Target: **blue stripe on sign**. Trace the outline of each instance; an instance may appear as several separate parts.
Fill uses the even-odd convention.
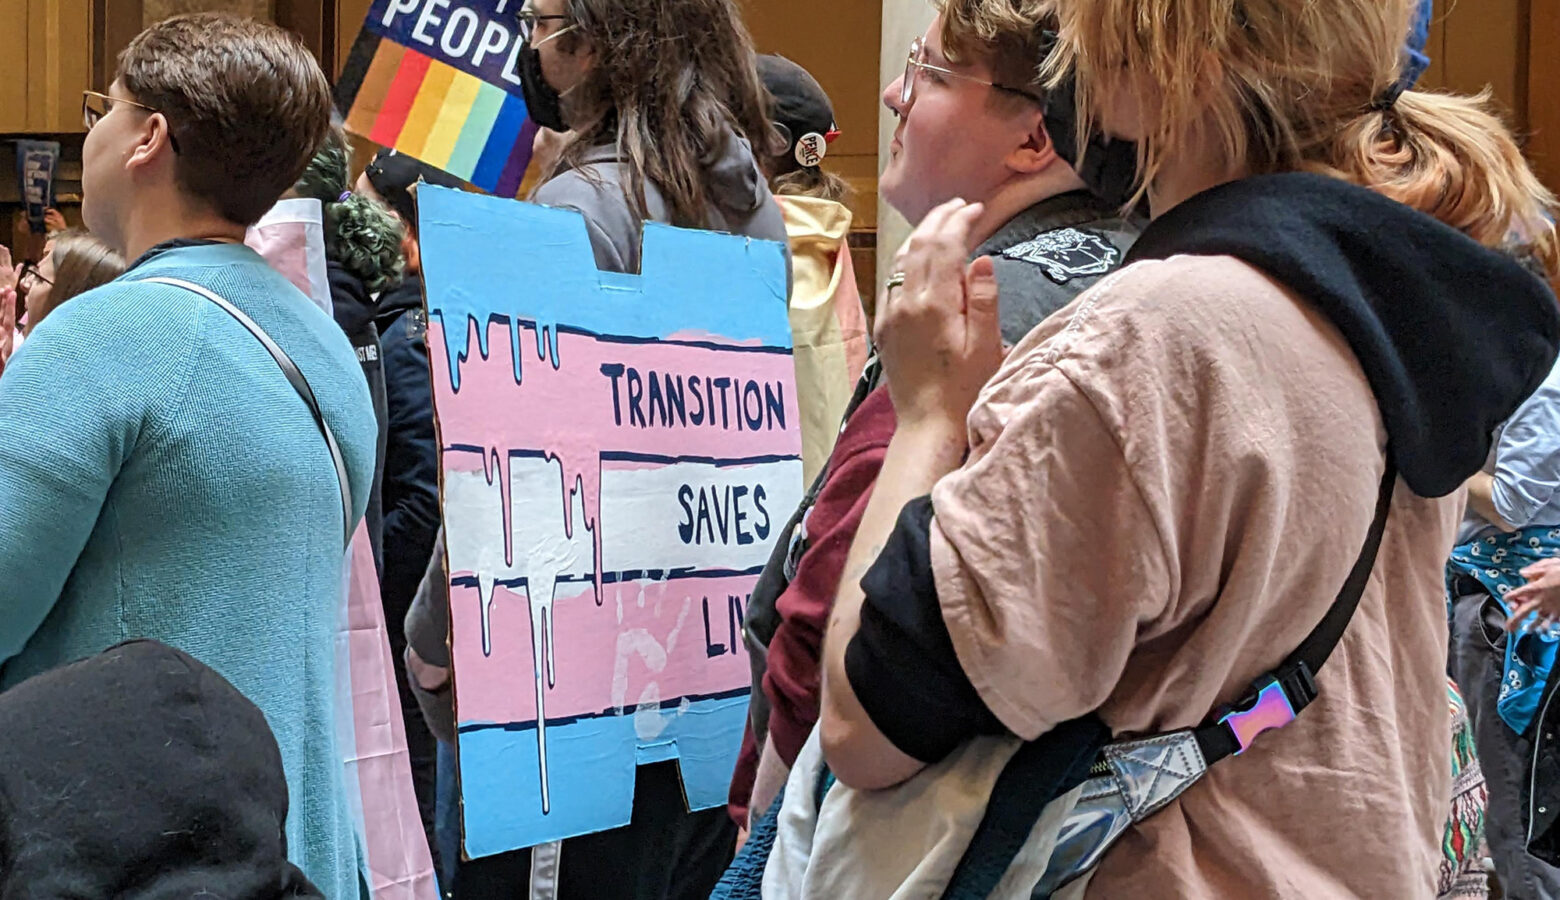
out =
[[[490,191],[496,189],[527,116],[526,106],[523,100],[513,95],[506,95],[504,103],[496,119],[471,180],[477,187]]]

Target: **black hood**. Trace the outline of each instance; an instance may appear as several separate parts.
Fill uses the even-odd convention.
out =
[[[327,275],[333,306],[333,314],[339,325],[350,335],[356,333],[366,324],[373,322],[377,311],[377,304],[361,279],[336,260],[328,260],[327,265]]]
[[[407,311],[422,307],[424,302],[424,288],[421,276],[408,274],[398,284],[384,291],[379,298],[376,320],[381,334]]]
[[[155,642],[137,641],[33,678],[0,695],[0,894],[9,900],[56,900],[67,897],[143,900],[321,898],[321,894],[287,861],[284,831],[289,799],[278,746],[261,711],[216,672],[181,652]]]
[[[1549,373],[1560,347],[1560,309],[1550,288],[1515,260],[1484,247],[1447,225],[1369,190],[1318,174],[1284,174],[1254,177],[1222,185],[1191,198],[1152,222],[1128,254],[1127,262],[1177,255],[1229,255],[1243,260],[1288,287],[1328,317],[1340,331],[1361,363],[1381,411],[1397,466],[1408,486],[1421,496],[1438,497],[1452,492],[1486,463],[1495,430]]]

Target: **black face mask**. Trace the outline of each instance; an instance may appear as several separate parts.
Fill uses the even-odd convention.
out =
[[[1137,185],[1137,148],[1135,143],[1123,140],[1112,140],[1097,131],[1089,135],[1084,145],[1079,145],[1076,125],[1075,80],[1070,75],[1065,82],[1047,93],[1044,125],[1058,155],[1076,170],[1089,191],[1113,207],[1124,207],[1131,198]],[[1078,162],[1080,154],[1084,158],[1081,168]]]
[[[539,50],[532,46],[528,38],[520,48],[518,59],[518,73],[520,78],[523,98],[530,118],[539,126],[557,132],[564,132],[568,130],[561,106],[561,94],[547,83],[543,75]]]

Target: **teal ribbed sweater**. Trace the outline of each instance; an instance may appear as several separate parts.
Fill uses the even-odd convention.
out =
[[[324,441],[304,404],[257,339],[215,304],[184,289],[133,282],[156,274],[189,280],[223,295],[265,329],[303,371],[343,449],[358,517],[362,516],[374,465],[376,426],[366,381],[353,350],[334,322],[246,246],[222,244],[167,250],[110,284],[65,303],[38,326],[0,376],[0,660],[3,686],[133,637],[153,637],[180,648],[221,672],[264,711],[281,747],[292,804],[286,828],[291,858],[333,899],[356,896],[356,850],[334,728],[334,648],[343,566],[341,510],[337,479]]]

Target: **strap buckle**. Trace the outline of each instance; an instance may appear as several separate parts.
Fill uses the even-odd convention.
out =
[[[1234,754],[1239,755],[1248,749],[1260,733],[1282,727],[1294,721],[1298,713],[1317,697],[1318,693],[1314,678],[1309,667],[1303,662],[1296,662],[1257,680],[1252,693],[1233,704],[1219,720],[1232,734],[1238,746]]]

